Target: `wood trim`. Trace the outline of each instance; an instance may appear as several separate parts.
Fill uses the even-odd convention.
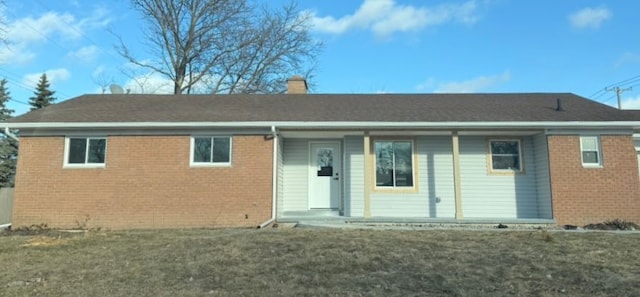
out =
[[[519,137],[494,137],[490,138],[487,138],[487,153],[486,157],[487,167],[487,175],[506,176],[513,176],[522,174],[526,174],[525,161],[524,143],[524,139]],[[494,170],[492,162],[491,141],[518,141],[519,147],[520,166],[520,170]]]
[[[368,130],[364,135],[364,171],[365,169],[364,178],[365,178],[364,185],[363,218],[371,218],[371,210],[370,201],[371,195],[370,190],[372,186],[372,167],[371,143]]]
[[[463,219],[462,204],[461,182],[460,165],[459,140],[458,131],[454,131],[452,134],[453,165],[454,181],[455,211],[455,219],[459,220]]]
[[[419,189],[418,156],[416,140],[414,137],[405,137],[401,136],[397,137],[392,137],[388,136],[382,137],[370,137],[368,155],[369,153],[369,159],[368,161],[370,165],[369,169],[370,179],[370,190],[376,193],[387,193],[392,194],[396,193],[400,194],[411,193],[418,193]],[[378,140],[401,141],[410,141],[412,150],[412,165],[413,187],[402,187],[392,188],[376,187],[375,179],[372,174],[375,170],[374,145],[371,144]]]

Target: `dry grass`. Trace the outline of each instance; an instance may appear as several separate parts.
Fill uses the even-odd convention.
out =
[[[233,230],[180,230],[113,232],[93,232],[82,234],[59,234],[51,231],[44,234],[0,236],[0,296],[327,296],[640,296],[640,233],[509,231],[428,230],[424,231],[307,229]]]

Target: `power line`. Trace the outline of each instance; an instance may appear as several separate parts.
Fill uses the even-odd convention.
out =
[[[640,75],[636,75],[627,79],[622,80],[615,83],[609,84],[604,88],[597,91],[592,94],[589,98],[596,101],[609,92],[615,92],[615,95],[607,98],[607,99],[600,102],[605,103],[610,100],[617,97],[618,101],[618,108],[621,109],[621,94],[626,91],[630,91],[635,86],[640,86]]]
[[[610,101],[611,101],[611,100],[616,98],[616,95],[614,94],[612,95],[603,101],[600,102],[605,103],[606,103]]]
[[[631,81],[636,81],[640,80],[640,75],[638,75],[631,78],[627,79],[626,79],[622,81],[614,83],[609,85],[609,87],[611,87],[615,85],[623,85],[628,84],[633,82]]]
[[[123,58],[117,55],[116,55],[110,51],[103,50],[101,46],[102,45],[97,44],[94,40],[88,37],[83,31],[78,29],[77,27],[72,24],[68,23],[66,19],[61,20],[66,24],[74,31],[80,36],[86,40],[93,45],[95,45],[101,51],[99,52],[105,53],[110,56],[117,59],[121,59]],[[40,0],[35,1],[42,7],[50,11],[54,11],[54,9],[52,9]]]

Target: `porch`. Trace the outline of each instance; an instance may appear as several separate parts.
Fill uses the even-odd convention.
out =
[[[328,221],[354,223],[464,223],[552,223],[547,144],[545,131],[410,131],[322,131],[282,131],[278,142],[277,217],[281,222],[312,221]],[[381,160],[391,153],[398,155],[392,157],[391,174],[387,174]],[[493,141],[511,146],[497,154],[492,157]],[[399,155],[399,149],[405,149],[405,158]]]

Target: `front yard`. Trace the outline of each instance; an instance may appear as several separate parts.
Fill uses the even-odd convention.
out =
[[[491,230],[477,231],[451,230],[419,230],[266,229],[262,230],[229,229],[225,230],[183,230],[64,233],[50,231],[29,235],[6,232],[0,235],[0,296],[308,296],[640,296],[640,234],[628,232],[571,232]]]

